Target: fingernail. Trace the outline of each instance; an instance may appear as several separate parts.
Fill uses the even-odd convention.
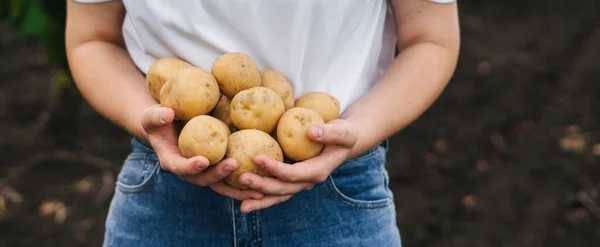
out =
[[[233,171],[234,169],[235,171],[235,168],[231,166],[225,166],[224,169],[229,172]]]
[[[197,169],[200,170],[204,169],[204,167],[203,163],[199,162],[197,162],[196,165]]]
[[[250,180],[245,180],[243,183],[246,185],[250,185]]]
[[[317,127],[312,127],[311,129],[312,135],[318,138],[318,139],[322,138],[323,132],[323,130],[321,128]]]
[[[166,122],[163,120],[161,112],[159,111],[158,113],[159,121],[161,124],[165,124]]]
[[[257,162],[256,162],[259,167],[264,168],[264,161],[262,160],[257,160]]]
[[[254,210],[251,206],[248,211],[248,213],[252,212]]]

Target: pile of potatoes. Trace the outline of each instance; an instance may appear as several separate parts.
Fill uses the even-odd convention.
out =
[[[340,102],[333,96],[323,92],[310,92],[295,100],[294,86],[284,74],[271,69],[259,68],[254,60],[244,52],[229,52],[221,55],[214,60],[210,72],[177,58],[160,58],[149,68],[146,78],[148,90],[159,101],[162,106],[171,108],[175,113],[175,120],[185,123],[178,138],[178,145],[183,157],[205,156],[213,166],[225,158],[234,158],[240,166],[224,180],[229,184],[240,189],[248,189],[246,185],[239,183],[238,177],[245,172],[250,172],[264,176],[272,176],[254,163],[254,157],[260,154],[265,154],[281,162],[286,158],[293,161],[301,161],[318,155],[322,151],[324,144],[310,140],[307,132],[311,126],[328,122],[340,116]]]

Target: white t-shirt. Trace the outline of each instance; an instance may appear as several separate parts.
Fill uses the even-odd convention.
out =
[[[269,68],[283,73],[293,83],[296,98],[312,91],[321,91],[329,93],[339,99],[342,112],[364,94],[383,73],[394,57],[396,39],[393,20],[387,0],[184,0],[170,1],[148,0],[122,0],[127,11],[123,27],[123,33],[126,45],[131,57],[139,69],[145,73],[156,59],[163,57],[178,57],[208,71],[217,57],[228,52],[241,51],[252,57],[260,68]],[[112,0],[74,0],[87,3],[114,1]],[[448,3],[456,0],[426,0],[439,3]]]

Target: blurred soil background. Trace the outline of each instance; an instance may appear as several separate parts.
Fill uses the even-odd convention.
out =
[[[600,109],[600,49],[600,3],[593,0],[459,1],[462,30],[462,48],[458,67],[453,79],[444,93],[431,109],[413,124],[392,138],[388,166],[397,207],[397,216],[405,247],[430,246],[440,247],[597,246],[600,241]],[[81,97],[71,82],[65,63],[63,46],[64,0],[31,1],[20,7],[21,1],[8,0],[0,5],[0,13],[6,21],[0,22],[0,246],[100,246],[104,230],[104,223],[116,176],[129,149],[129,136],[93,111]],[[25,7],[34,11],[23,15]]]

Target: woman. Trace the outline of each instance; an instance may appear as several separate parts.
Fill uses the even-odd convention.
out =
[[[255,0],[142,1],[126,0],[69,0],[67,10],[66,45],[70,66],[80,92],[98,112],[133,135],[131,153],[124,162],[106,222],[104,246],[400,246],[400,235],[396,226],[393,196],[388,187],[388,176],[385,168],[387,139],[419,117],[437,98],[453,74],[459,48],[459,29],[456,3],[451,0]],[[320,156],[290,166],[259,155],[255,160],[276,177],[264,178],[248,173],[241,176],[239,181],[250,185],[251,190],[241,191],[227,185],[221,180],[237,167],[236,161],[227,159],[210,168],[205,157],[183,158],[178,151],[172,110],[159,106],[146,88],[144,74],[153,62],[162,57],[178,57],[208,71],[217,56],[234,51],[241,51],[251,56],[261,68],[272,68],[285,74],[293,83],[297,97],[311,91],[325,91],[340,100],[342,113],[341,118],[309,130],[309,137],[327,146]],[[396,45],[400,54],[394,58]]]

